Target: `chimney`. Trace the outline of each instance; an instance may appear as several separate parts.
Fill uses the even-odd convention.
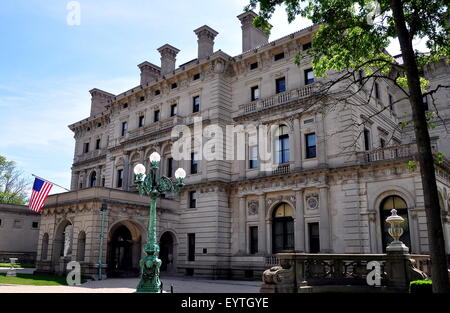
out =
[[[238,18],[242,24],[242,36],[243,52],[249,51],[262,45],[267,44],[269,40],[269,36],[267,35],[261,30],[253,26],[253,22],[254,18],[258,15],[252,11],[248,11],[238,16]]]
[[[92,117],[101,113],[106,110],[106,105],[108,104],[108,100],[111,100],[116,96],[114,95],[96,88],[90,91],[91,97],[91,114],[90,116]]]
[[[214,41],[215,37],[219,34],[215,30],[206,25],[205,25],[193,31],[195,32],[195,33],[198,37],[198,60],[206,58],[210,56],[214,53]]]
[[[165,45],[158,49],[161,55],[161,75],[166,75],[173,72],[175,70],[176,62],[176,56],[181,51],[172,46],[168,44]]]
[[[150,84],[156,81],[161,75],[161,68],[149,62],[146,61],[142,63],[138,65],[138,66],[141,71],[141,85],[143,86],[147,84]]]

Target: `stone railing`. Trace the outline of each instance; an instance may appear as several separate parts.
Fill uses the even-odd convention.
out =
[[[127,137],[126,138],[125,136],[126,140],[130,140],[144,136],[149,135],[168,129],[175,127],[173,126],[184,124],[185,118],[183,117],[178,116],[174,116],[164,120],[158,121],[160,122],[153,123],[147,126],[130,131],[129,132]]]
[[[240,106],[239,111],[240,115],[248,114],[267,109],[290,102],[296,100],[305,99],[314,96],[317,89],[317,84],[312,84],[304,87],[281,93],[275,95],[270,97],[257,100]]]
[[[413,257],[407,254],[307,254],[288,253],[275,255],[280,260],[280,264],[264,272],[261,292],[268,293],[293,293],[302,292],[302,288],[306,285],[315,292],[339,292],[345,290],[349,292],[358,291],[371,292],[377,287],[368,285],[368,275],[372,275],[374,269],[373,264],[379,264],[380,285],[376,291],[391,292],[407,292],[410,281],[422,279],[426,279],[428,275],[416,267],[417,259],[424,263],[428,256],[417,256]]]
[[[357,158],[360,163],[368,163],[380,161],[398,159],[412,157],[416,156],[417,152],[417,144],[407,144],[405,145],[401,145],[389,147],[382,149],[360,152],[357,153]]]
[[[74,159],[74,164],[75,164],[87,161],[104,156],[107,153],[103,150],[93,150],[95,151],[91,151],[82,155],[76,156]]]
[[[278,175],[289,174],[291,170],[291,165],[289,164],[282,164],[275,167],[272,172],[272,175]]]
[[[280,264],[280,260],[275,255],[265,256],[265,266],[270,267],[279,266]]]

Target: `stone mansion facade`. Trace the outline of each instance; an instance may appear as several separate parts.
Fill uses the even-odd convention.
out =
[[[150,154],[156,150],[162,155],[161,175],[172,176],[175,169],[182,166],[187,172],[186,187],[180,195],[168,195],[158,201],[158,235],[161,247],[162,271],[186,275],[220,278],[258,278],[271,263],[271,256],[279,252],[294,251],[308,253],[383,253],[389,239],[385,220],[394,207],[406,219],[403,240],[414,254],[428,254],[428,239],[420,173],[405,167],[417,151],[411,129],[399,129],[399,123],[409,115],[408,103],[400,101],[400,92],[387,80],[372,82],[342,101],[319,93],[326,80],[314,78],[309,57],[303,55],[299,66],[294,62],[296,54],[309,49],[316,25],[271,42],[266,35],[251,24],[255,13],[241,13],[243,53],[233,57],[220,50],[214,51],[214,40],[218,33],[207,25],[195,30],[198,40],[198,58],[177,67],[176,57],[180,50],[167,44],[158,49],[161,54],[161,66],[148,62],[140,63],[141,85],[116,96],[98,89],[92,89],[91,116],[70,126],[76,140],[70,192],[49,197],[42,212],[37,258],[39,271],[62,273],[70,260],[80,261],[84,275],[96,277],[100,258],[108,276],[128,276],[137,274],[147,234],[149,198],[138,196],[132,168],[140,162],[148,167]],[[262,169],[257,142],[252,134],[245,135],[245,147],[226,146],[220,153],[236,147],[246,150],[243,160],[205,160],[195,139],[189,160],[177,160],[171,155],[175,139],[171,133],[176,126],[185,125],[206,141],[213,134],[193,131],[196,118],[201,118],[203,126],[252,125],[277,126],[269,137],[273,142],[269,150],[273,157],[270,166]],[[442,220],[450,254],[450,166],[445,162],[437,165],[437,180],[443,212]],[[450,144],[445,129],[445,119],[449,117],[449,92],[441,90],[434,103],[444,118],[432,133],[435,150],[450,152]],[[446,60],[424,70],[434,85],[449,80],[449,65]],[[100,233],[104,231],[104,248],[100,250]],[[336,87],[335,94],[345,98],[345,92]],[[102,231],[102,207],[107,207]]]

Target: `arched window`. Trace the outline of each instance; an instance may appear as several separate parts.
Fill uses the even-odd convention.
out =
[[[90,187],[95,187],[97,184],[97,175],[95,171],[91,173],[90,180]]]
[[[273,252],[276,253],[292,251],[294,250],[294,210],[289,204],[283,203],[278,206],[274,211],[273,216]]]
[[[77,254],[77,261],[83,262],[85,258],[85,253],[86,239],[86,235],[84,231],[83,231],[81,232],[80,232],[78,237]]]
[[[278,164],[282,164],[289,163],[290,161],[289,135],[289,130],[287,126],[285,125],[281,125],[278,130],[276,134],[277,138],[276,137],[275,152],[275,163]]]
[[[401,197],[397,196],[389,196],[383,200],[381,204],[380,213],[382,232],[383,251],[386,252],[386,248],[394,239],[389,235],[389,231],[390,225],[385,220],[390,216],[393,209],[397,210],[397,214],[403,218],[404,218],[403,229],[404,229],[404,233],[400,239],[405,245],[411,249],[411,244],[409,228],[409,224],[407,203]]]
[[[48,257],[48,251],[49,237],[48,233],[45,233],[42,240],[41,255],[41,259],[42,261],[46,261]]]

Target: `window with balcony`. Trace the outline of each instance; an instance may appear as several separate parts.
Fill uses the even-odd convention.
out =
[[[142,128],[144,125],[145,116],[141,115],[143,116],[139,116],[139,128]]]
[[[198,172],[198,154],[194,153],[192,153],[191,156],[191,174],[197,174]]]
[[[256,169],[259,167],[258,152],[258,146],[253,146],[249,147],[249,168],[252,169]]]
[[[85,143],[84,146],[84,153],[88,153],[89,151],[89,143]]]
[[[122,125],[121,132],[121,136],[123,137],[127,135],[128,128],[128,124],[127,122],[123,122]]]
[[[197,96],[193,97],[193,113],[196,113],[200,111],[200,96]]]
[[[280,78],[276,79],[275,84],[276,82],[276,93],[282,93],[286,91],[286,81],[285,77]]]
[[[259,86],[253,86],[255,87],[251,87],[251,100],[252,102],[260,99],[260,93]]]
[[[371,150],[371,137],[370,130],[366,129],[364,129],[364,145],[365,151],[367,151]]]
[[[305,85],[309,85],[314,83],[315,79],[313,70],[311,69],[307,69],[309,70],[305,70]]]
[[[177,104],[172,104],[171,107],[170,112],[170,116],[173,117],[177,115]]]
[[[289,163],[290,161],[290,157],[289,136],[288,127],[284,125],[283,125],[279,127],[278,132],[278,137],[276,141],[275,154],[275,163],[278,164],[282,164]]]
[[[154,113],[154,122],[159,122],[160,118],[160,110],[155,110]]]
[[[305,135],[306,149],[306,159],[309,159],[316,158],[317,154],[316,143],[316,134],[314,133],[310,133],[312,134],[307,134]]]

